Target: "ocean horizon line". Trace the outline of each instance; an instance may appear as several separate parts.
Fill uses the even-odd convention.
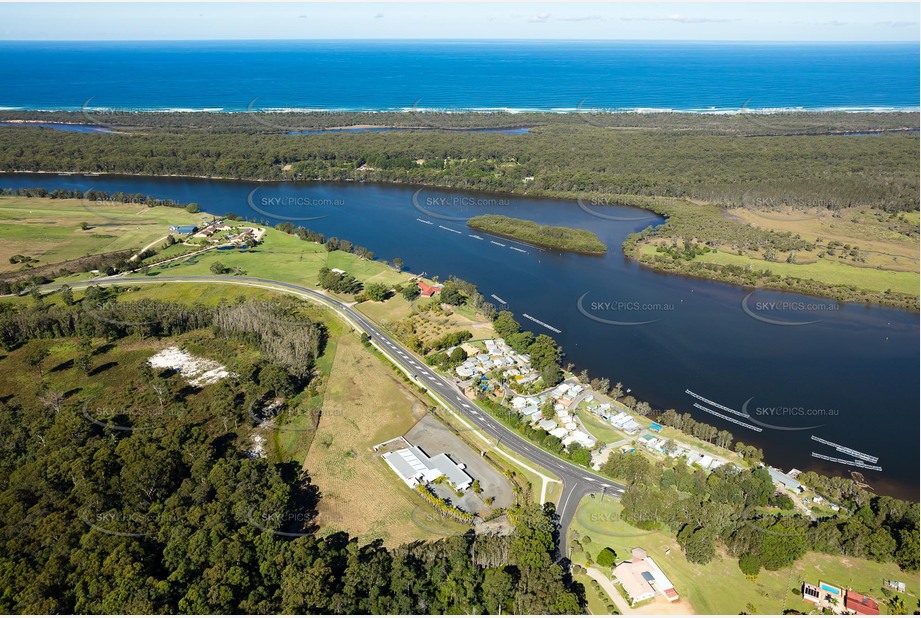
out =
[[[171,44],[182,43],[203,43],[207,44],[224,43],[232,44],[243,43],[316,43],[320,44],[339,43],[426,43],[438,44],[459,43],[529,43],[542,44],[553,43],[590,44],[616,43],[633,44],[640,43],[663,44],[698,44],[755,46],[760,45],[818,45],[839,46],[844,45],[865,46],[881,46],[904,45],[921,46],[921,40],[821,40],[807,39],[781,40],[765,39],[761,40],[743,39],[626,39],[584,38],[580,39],[562,38],[541,39],[537,38],[322,38],[300,39],[278,38],[200,39],[175,39],[0,39],[0,44],[39,43],[83,44],[102,43],[148,44],[155,43]]]
[[[564,108],[496,107],[378,107],[337,107],[333,108],[287,107],[253,109],[246,107],[92,107],[46,107],[6,106],[0,105],[0,112],[36,112],[41,113],[80,112],[107,114],[185,113],[260,114],[343,114],[352,113],[385,114],[403,113],[408,114],[506,114],[510,115],[533,114],[684,114],[711,115],[756,115],[858,113],[921,113],[921,105],[913,106],[823,106],[819,107],[791,106],[757,108],[744,106],[732,107],[659,108],[655,107],[594,108],[568,107]]]

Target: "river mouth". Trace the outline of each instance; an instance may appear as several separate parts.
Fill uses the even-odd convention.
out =
[[[917,315],[898,309],[852,305],[787,293],[748,289],[654,272],[624,257],[619,248],[628,234],[662,222],[662,218],[634,208],[607,206],[582,209],[576,202],[371,183],[271,183],[167,177],[24,174],[0,174],[0,188],[42,187],[136,193],[199,204],[203,210],[219,214],[230,213],[271,224],[287,221],[367,247],[380,259],[402,258],[408,270],[446,277],[452,274],[475,283],[486,297],[499,296],[527,330],[552,335],[566,349],[566,361],[588,370],[592,377],[609,377],[659,409],[691,413],[695,419],[732,432],[736,440],[761,447],[769,464],[787,471],[793,468],[845,476],[858,469],[877,493],[916,500],[919,486],[917,447],[919,428],[919,333]],[[589,256],[538,249],[470,230],[463,222],[477,214],[501,214],[543,223],[591,230],[610,248],[606,256]],[[838,452],[811,439],[811,435],[879,457],[880,472],[815,458],[813,452],[840,457]],[[761,431],[749,429],[698,408],[687,389],[736,412],[745,411]],[[710,404],[702,406],[733,417]]]

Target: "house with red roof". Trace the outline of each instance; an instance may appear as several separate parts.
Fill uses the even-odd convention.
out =
[[[431,286],[420,280],[418,282],[418,286],[420,290],[422,296],[427,297],[431,297],[440,292],[442,288],[441,286]]]
[[[845,605],[846,609],[860,615],[879,615],[880,611],[878,603],[874,600],[864,595],[848,589],[845,596]]]

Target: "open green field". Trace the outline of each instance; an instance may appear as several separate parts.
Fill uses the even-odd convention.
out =
[[[721,251],[716,253],[709,253],[696,257],[695,261],[705,262],[722,265],[727,264],[749,267],[756,270],[769,270],[778,275],[809,279],[833,285],[853,285],[859,288],[876,292],[890,290],[901,293],[919,295],[919,278],[917,273],[857,267],[824,259],[810,264],[791,264],[784,262],[773,262],[744,255],[737,255]],[[644,255],[652,256],[656,255],[655,245],[646,244],[641,248]]]
[[[862,559],[809,552],[791,568],[775,572],[761,571],[755,582],[748,581],[739,569],[736,560],[720,554],[707,565],[699,565],[688,562],[676,540],[666,532],[640,530],[620,520],[621,504],[614,501],[585,498],[580,505],[571,528],[580,539],[587,535],[592,539],[586,548],[594,559],[605,546],[615,549],[619,561],[627,558],[632,547],[643,547],[672,581],[680,595],[691,603],[698,614],[736,614],[745,611],[762,614],[780,614],[786,608],[808,613],[812,606],[803,600],[799,590],[804,578],[814,582],[819,579],[841,586],[847,586],[874,598],[882,605],[885,597],[881,590],[883,578],[907,582],[908,593],[903,597],[910,611],[917,606],[919,590],[919,575],[906,573],[890,562],[883,564]],[[584,553],[573,552],[573,562],[584,562]],[[748,609],[749,604],[755,608],[754,612]]]
[[[320,268],[340,268],[365,283],[378,282],[393,285],[400,283],[405,285],[411,278],[411,274],[397,271],[382,262],[361,259],[353,254],[339,251],[328,252],[323,245],[302,240],[297,237],[268,227],[262,244],[248,251],[213,251],[184,260],[179,260],[163,267],[152,267],[151,276],[161,273],[177,276],[188,275],[212,275],[211,265],[217,261],[229,268],[240,268],[249,276],[266,278],[313,287],[317,286]]]
[[[139,204],[101,204],[77,199],[30,198],[11,196],[0,196],[0,224],[3,228],[3,242],[0,246],[0,272],[18,271],[22,266],[8,262],[10,257],[17,254],[34,258],[33,266],[52,264],[91,255],[130,249],[140,249],[155,241],[168,235],[170,225],[199,223],[202,219],[211,217],[203,213],[191,214],[182,209],[158,206],[149,208]],[[91,228],[83,231],[79,225],[85,221]]]
[[[767,211],[745,208],[730,209],[726,214],[756,227],[789,232],[817,245],[816,250],[797,252],[797,263],[815,262],[818,258],[817,253],[823,250],[830,240],[858,248],[867,261],[862,266],[872,268],[878,266],[886,270],[918,272],[921,249],[918,242],[919,212],[890,213],[865,207],[853,207],[834,212],[824,209]]]

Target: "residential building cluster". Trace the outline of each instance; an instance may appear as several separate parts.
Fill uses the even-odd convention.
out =
[[[616,414],[612,414],[610,404],[600,404],[593,408],[591,401],[586,407],[594,414],[598,416],[615,428],[628,435],[635,435],[642,429],[641,425],[635,421],[631,415],[625,412],[620,412]]]
[[[455,368],[455,372],[462,378],[468,379],[478,375],[484,376],[498,371],[507,382],[513,382],[523,386],[532,383],[540,377],[540,373],[533,370],[530,364],[530,355],[516,352],[502,339],[490,339],[483,341],[486,351],[471,355],[467,360]],[[453,348],[447,352],[453,352]]]
[[[168,230],[182,236],[188,236],[192,238],[207,239],[213,244],[220,244],[219,248],[247,248],[247,244],[261,242],[266,233],[266,228],[250,227],[235,227],[225,224],[222,219],[216,219],[202,227],[195,225],[172,225]]]
[[[528,419],[531,423],[561,440],[562,444],[567,447],[573,444],[589,449],[594,448],[597,442],[594,437],[587,433],[582,427],[570,409],[573,404],[572,395],[584,389],[578,385],[568,385],[564,383],[551,391],[535,396],[527,397],[519,396],[512,399],[509,406]],[[548,399],[553,401],[554,418],[545,418],[542,409]],[[567,390],[571,386],[575,386],[577,391]]]

